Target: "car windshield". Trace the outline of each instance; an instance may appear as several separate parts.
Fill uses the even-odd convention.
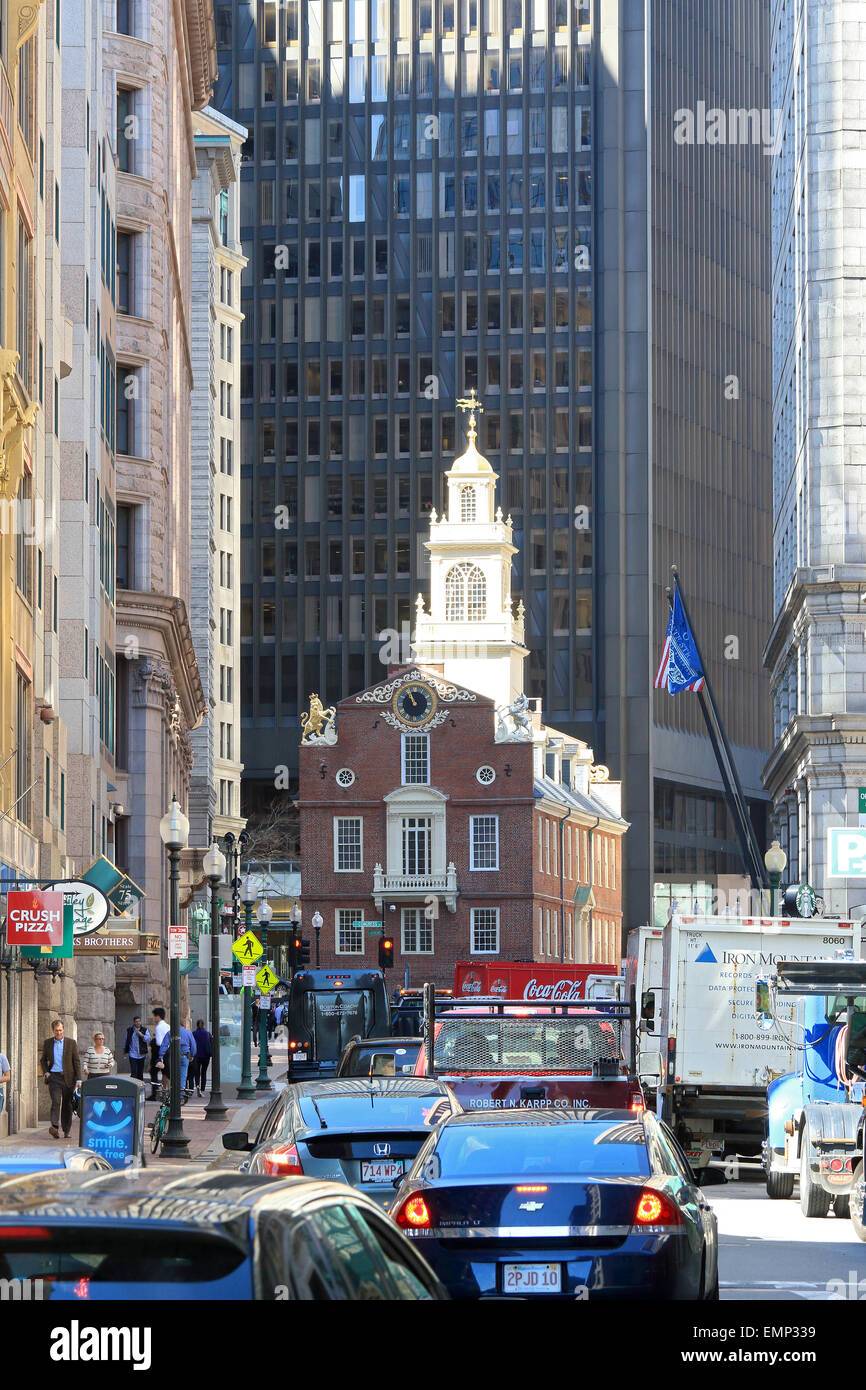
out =
[[[442,1118],[443,1097],[439,1094],[427,1095],[381,1096],[375,1094],[368,1095],[334,1096],[316,1095],[314,1107],[312,1097],[307,1096],[300,1099],[300,1110],[305,1121],[312,1129],[331,1128],[339,1130],[358,1129],[375,1129],[382,1127],[422,1126]]]
[[[184,1234],[170,1229],[131,1230],[127,1223],[124,1230],[72,1229],[57,1227],[6,1227],[0,1239],[0,1279],[40,1279],[53,1285],[78,1284],[83,1298],[90,1284],[202,1284],[208,1286],[208,1297],[215,1294],[214,1284],[224,1283],[220,1296],[250,1297],[251,1276],[247,1254],[230,1241]]]
[[[461,1018],[457,1016],[444,1018],[436,1044],[436,1064],[440,1069],[485,1070],[542,1069],[552,1071],[591,1071],[594,1060],[618,1058],[618,1020],[561,1016],[524,1016],[509,1015],[486,1019]]]
[[[534,1176],[552,1178],[586,1175],[601,1178],[611,1176],[648,1176],[651,1172],[642,1125],[626,1121],[614,1124],[594,1125],[576,1122],[510,1124],[506,1125],[446,1125],[440,1134],[424,1175],[436,1179]]]

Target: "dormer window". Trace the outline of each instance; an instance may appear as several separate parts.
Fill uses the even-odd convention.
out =
[[[486,616],[486,579],[481,569],[468,562],[463,562],[449,569],[445,579],[446,621],[483,621]]]
[[[476,497],[475,488],[471,486],[463,486],[460,492],[461,518],[461,522],[474,522],[476,519]]]

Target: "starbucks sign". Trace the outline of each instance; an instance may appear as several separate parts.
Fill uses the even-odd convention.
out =
[[[105,923],[109,916],[109,903],[104,894],[92,885],[80,880],[54,882],[51,886],[52,890],[64,893],[64,901],[67,906],[71,906],[73,914],[73,938],[94,933]]]

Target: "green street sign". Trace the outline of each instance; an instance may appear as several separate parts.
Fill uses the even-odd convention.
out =
[[[858,810],[860,814],[866,814],[866,788],[862,787],[858,789]]]
[[[383,931],[383,921],[373,921],[359,920],[352,923],[354,928],[363,929],[367,931],[376,932],[381,934]]]

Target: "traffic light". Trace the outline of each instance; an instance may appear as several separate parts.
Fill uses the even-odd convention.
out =
[[[309,938],[298,938],[297,943],[298,949],[297,964],[301,967],[308,965],[311,960],[311,950]]]
[[[394,942],[392,938],[388,937],[383,937],[379,939],[378,948],[378,963],[380,968],[384,970],[393,967],[394,961]]]
[[[297,969],[300,963],[300,951],[302,943],[300,938],[297,934],[293,934],[289,942],[289,959],[290,969],[293,971]]]

